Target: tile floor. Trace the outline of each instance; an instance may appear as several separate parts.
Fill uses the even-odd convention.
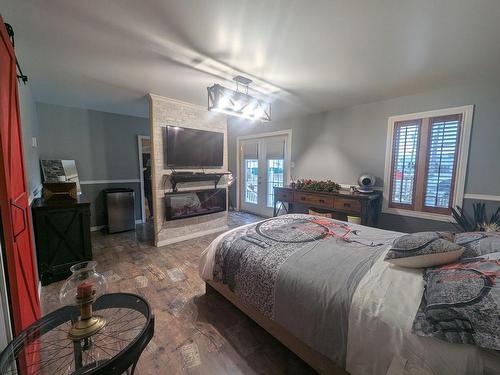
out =
[[[152,247],[150,226],[138,226],[137,231],[110,235],[94,231],[92,238],[94,259],[98,262],[98,270],[107,276],[110,292],[128,292],[140,295],[149,300],[155,315],[155,336],[142,355],[136,370],[137,375],[153,374],[157,375],[170,374],[315,374],[311,368],[221,296],[217,294],[205,295],[205,285],[198,275],[198,260],[201,253],[217,235],[210,235],[158,248]],[[42,312],[47,313],[59,307],[58,294],[63,282],[57,282],[42,288]],[[229,225],[233,227],[257,221],[262,218],[250,214],[230,212]]]

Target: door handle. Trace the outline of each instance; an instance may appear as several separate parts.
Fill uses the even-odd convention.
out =
[[[26,230],[27,222],[26,213],[26,209],[23,207],[17,204],[12,200],[11,199],[10,205],[11,203],[12,207],[19,209],[21,211],[23,220],[23,228],[16,233],[16,232],[13,233],[14,241],[16,241],[19,235]],[[13,222],[13,218],[11,214],[12,220]]]

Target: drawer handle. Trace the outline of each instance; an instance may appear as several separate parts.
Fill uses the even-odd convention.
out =
[[[351,207],[351,204],[349,203],[344,203],[344,207],[349,208]]]
[[[325,203],[325,201],[323,199],[319,199],[319,203]]]
[[[306,200],[306,197],[301,197],[301,200]]]

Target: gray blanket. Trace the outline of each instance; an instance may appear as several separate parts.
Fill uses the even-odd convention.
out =
[[[219,242],[215,255],[214,280],[228,285],[233,292],[246,302],[252,305],[265,315],[274,320],[311,347],[341,365],[345,364],[349,312],[352,296],[359,282],[394,238],[394,234],[356,225],[347,227],[346,223],[320,217],[294,214],[277,217],[232,232]]]

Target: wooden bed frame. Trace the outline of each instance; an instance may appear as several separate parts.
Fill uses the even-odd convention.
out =
[[[216,292],[224,297],[243,312],[284,345],[321,374],[336,375],[348,375],[346,371],[339,367],[331,360],[313,349],[301,341],[277,323],[265,316],[256,309],[240,300],[226,285],[212,281],[206,281],[206,294],[212,294]]]

